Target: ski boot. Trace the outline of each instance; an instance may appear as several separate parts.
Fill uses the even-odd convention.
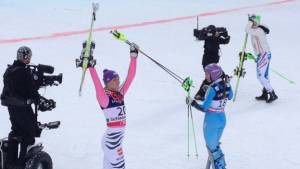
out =
[[[268,92],[269,97],[268,98],[266,101],[268,103],[270,103],[277,99],[278,99],[278,97],[275,93],[273,89],[271,92]]]
[[[256,100],[263,100],[267,101],[268,99],[268,93],[266,89],[264,88],[263,87],[262,94],[263,95],[255,97]]]
[[[212,153],[213,158],[214,162],[215,169],[226,169],[225,167],[226,165],[224,157],[224,154],[223,154],[221,149],[219,148],[214,151]]]
[[[206,169],[209,169],[210,167],[210,163],[211,163],[213,169],[226,169],[226,165],[224,155],[222,151],[219,146],[215,150],[211,151],[208,148],[209,154],[209,159],[210,161],[211,162],[207,164]]]

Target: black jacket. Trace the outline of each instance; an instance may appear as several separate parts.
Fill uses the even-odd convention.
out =
[[[205,39],[204,48],[204,52],[202,62],[203,68],[207,65],[211,63],[218,63],[220,58],[219,53],[219,49],[220,49],[219,45],[222,44],[228,44],[230,40],[230,36],[220,36],[218,37],[214,36],[207,36]]]
[[[19,61],[14,61],[13,65],[9,66],[6,71],[4,75],[4,83],[4,87],[9,85],[7,93],[13,92],[15,96],[26,99],[30,99],[36,101],[40,98],[37,87],[36,87],[32,76],[29,68],[27,68],[25,64]],[[8,105],[8,109],[12,126],[11,128],[14,135],[25,137],[33,137],[38,135],[37,117],[32,109],[31,104],[24,106],[20,106]]]
[[[25,64],[20,61],[14,61],[13,65],[7,68],[9,69],[13,69],[15,70],[10,73],[9,78],[10,78],[12,83],[11,86],[13,89],[16,95],[20,96],[26,99],[28,99],[37,100],[39,97],[38,89],[35,84],[29,68],[26,67],[26,64]]]

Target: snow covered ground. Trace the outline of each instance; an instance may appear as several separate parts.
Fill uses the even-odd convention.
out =
[[[222,55],[220,63],[226,72],[231,74],[238,63],[237,53],[241,50],[248,13],[256,13],[262,15],[262,22],[270,27],[269,41],[272,53],[271,67],[295,81],[297,84],[290,84],[272,72],[270,72],[272,84],[280,99],[271,104],[255,101],[254,97],[261,93],[261,87],[256,78],[255,63],[247,62],[245,66],[247,73],[245,79],[241,80],[237,102],[229,102],[226,110],[227,116],[227,125],[222,138],[222,145],[229,169],[300,169],[299,155],[300,127],[299,119],[300,97],[298,66],[299,58],[297,50],[300,37],[299,31],[300,2],[296,0],[276,5],[252,8],[200,17],[200,28],[212,24],[226,27],[231,35],[231,43],[222,47]],[[94,88],[90,76],[86,77],[82,97],[78,97],[78,91],[81,71],[75,68],[74,60],[79,56],[82,42],[86,39],[87,33],[71,36],[64,36],[39,40],[30,40],[17,43],[0,43],[0,73],[3,74],[7,64],[12,63],[18,48],[23,45],[31,46],[33,53],[32,63],[50,64],[56,67],[55,73],[64,73],[63,85],[46,89],[45,97],[55,99],[58,107],[50,112],[40,113],[39,118],[43,122],[61,120],[61,128],[55,131],[45,131],[39,141],[44,143],[46,151],[50,153],[53,159],[55,169],[101,169],[103,153],[100,144],[102,135],[106,129],[104,117],[96,101]],[[189,169],[204,168],[207,156],[202,130],[203,114],[194,109],[199,158],[192,157],[187,160],[187,117],[184,92],[178,83],[146,58],[139,56],[137,75],[126,97],[128,126],[124,145],[127,169]],[[60,32],[65,32],[88,29],[90,19],[90,8],[91,0],[47,0],[43,1],[33,0],[22,1],[16,0],[0,0],[0,40],[45,36]],[[192,92],[196,92],[204,76],[201,64],[203,49],[203,42],[196,42],[191,32],[196,26],[196,18],[176,21],[168,23],[137,27],[122,30],[130,40],[135,41],[149,55],[183,77],[190,76],[194,79],[196,88]],[[100,1],[100,10],[97,15],[96,28],[118,25],[125,25],[149,21],[195,15],[203,13],[263,4],[275,1],[269,0],[254,0],[250,1],[234,0],[212,0],[208,1],[190,0],[186,1],[174,0],[146,0],[142,1],[134,0],[123,1],[115,0],[113,1]],[[95,56],[97,60],[96,68],[101,75],[104,68],[109,68],[118,71],[123,81],[126,75],[129,61],[128,46],[112,38],[108,31],[99,31],[94,34],[96,45]],[[10,125],[6,108],[0,106],[0,136],[4,138],[8,134]],[[232,86],[236,84],[236,79],[232,79]],[[249,43],[247,49],[252,50]]]

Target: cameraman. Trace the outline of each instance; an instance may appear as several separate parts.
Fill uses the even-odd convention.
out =
[[[207,65],[208,65],[212,63],[218,63],[220,58],[219,52],[220,46],[220,44],[228,44],[230,40],[230,36],[229,36],[227,31],[226,28],[222,27],[218,28],[217,27],[213,25],[209,25],[201,30],[195,29],[194,32],[194,36],[199,40],[204,40],[204,52],[202,60],[202,65],[204,70]],[[204,100],[204,98],[207,86],[210,84],[208,81],[204,80],[202,83],[200,88],[198,92],[196,93],[195,98],[197,100]]]
[[[4,86],[3,91],[1,95],[1,104],[8,107],[8,109],[11,123],[12,127],[8,137],[9,141],[8,160],[8,168],[24,168],[25,164],[25,158],[27,151],[27,147],[34,144],[35,138],[40,135],[40,130],[37,123],[37,118],[31,106],[32,103],[37,103],[40,96],[38,92],[38,89],[35,85],[34,80],[29,68],[26,66],[30,63],[32,55],[32,51],[29,47],[23,46],[18,49],[17,54],[17,58],[12,65],[7,68],[3,76],[4,80]],[[20,153],[18,159],[18,144],[20,144]]]

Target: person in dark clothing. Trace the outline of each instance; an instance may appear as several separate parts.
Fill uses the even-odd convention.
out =
[[[226,28],[218,28],[213,25],[208,25],[210,26],[206,27],[199,31],[200,35],[200,38],[197,37],[197,39],[202,40],[204,40],[204,52],[202,60],[203,71],[204,70],[206,66],[212,63],[219,63],[220,56],[219,54],[220,44],[228,44],[230,40],[230,36],[229,36],[227,31]],[[196,100],[204,100],[205,93],[207,88],[210,83],[206,80],[203,80],[203,81],[199,89],[194,98]]]
[[[4,80],[4,86],[3,91],[1,95],[1,104],[8,107],[8,109],[11,123],[12,127],[8,137],[9,141],[8,162],[8,166],[12,168],[24,168],[25,162],[25,158],[27,151],[27,147],[35,143],[35,137],[40,136],[40,130],[38,126],[37,118],[31,106],[32,103],[36,104],[40,97],[39,93],[29,68],[26,66],[30,63],[32,54],[31,49],[25,46],[18,48],[17,54],[17,58],[12,65],[7,68],[3,76]],[[20,143],[20,152],[18,155],[18,146]]]

